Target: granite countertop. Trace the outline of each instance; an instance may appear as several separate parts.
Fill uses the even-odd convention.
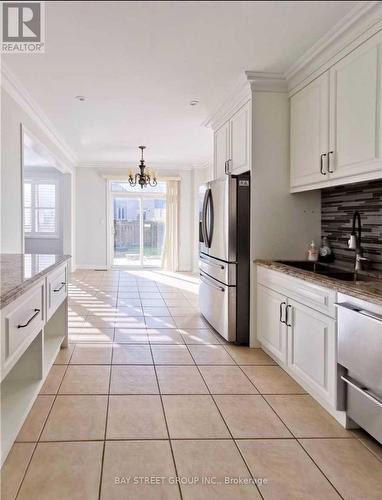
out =
[[[269,268],[309,282],[329,288],[356,298],[370,302],[378,305],[382,305],[382,279],[376,276],[371,275],[367,277],[367,280],[355,281],[344,281],[327,276],[294,267],[283,263],[270,260],[257,259],[253,262],[260,266]]]
[[[33,254],[0,254],[0,275],[1,279],[0,290],[0,310],[34,285],[36,281],[56,268],[61,264],[72,257],[67,255]]]

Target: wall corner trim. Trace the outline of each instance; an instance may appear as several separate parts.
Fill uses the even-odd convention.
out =
[[[2,60],[1,69],[1,86],[17,103],[23,110],[36,124],[44,133],[47,137],[59,150],[67,160],[71,168],[75,167],[78,163],[78,159],[76,155],[60,136],[53,125],[39,106]]]

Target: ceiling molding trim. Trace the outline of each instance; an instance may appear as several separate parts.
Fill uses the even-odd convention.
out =
[[[75,167],[78,163],[78,159],[76,155],[60,136],[53,125],[39,106],[24,87],[2,61],[1,68],[1,86],[17,103],[41,130],[47,137],[58,149],[68,161],[71,167]]]
[[[283,74],[277,73],[259,72],[253,71],[245,71],[245,74],[249,83],[252,92],[278,92],[283,93],[287,92],[287,83],[285,78]]]
[[[369,30],[371,30],[370,36],[382,28],[382,2],[376,1],[360,1],[352,10],[337,23],[317,42],[304,54],[287,69],[284,75],[288,83],[289,90],[293,89],[312,75],[329,60],[337,55]]]
[[[228,95],[227,99],[216,109],[214,113],[207,118],[202,124],[202,126],[216,130],[220,124],[224,123],[232,114],[251,99],[251,90],[244,72],[240,77],[239,81],[236,85],[235,90]]]
[[[221,125],[225,122],[237,111],[253,97],[253,93],[260,92],[287,92],[287,83],[284,76],[278,73],[262,72],[250,71],[246,71],[241,75],[239,83],[236,88],[225,101],[202,125],[216,130]]]

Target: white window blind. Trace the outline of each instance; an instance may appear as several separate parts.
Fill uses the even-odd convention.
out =
[[[26,180],[24,183],[24,231],[30,237],[58,237],[57,196],[57,184],[51,181],[33,180]]]

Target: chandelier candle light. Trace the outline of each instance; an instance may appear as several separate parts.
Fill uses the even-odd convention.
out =
[[[139,146],[139,149],[141,149],[141,156],[140,165],[137,167],[141,170],[133,176],[132,172],[130,170],[128,179],[130,186],[135,187],[138,183],[141,187],[141,188],[149,186],[153,187],[157,185],[157,181],[156,176],[154,171],[152,174],[152,179],[151,177],[151,173],[149,170],[145,174],[145,169],[146,167],[143,156],[143,153],[146,146]]]

